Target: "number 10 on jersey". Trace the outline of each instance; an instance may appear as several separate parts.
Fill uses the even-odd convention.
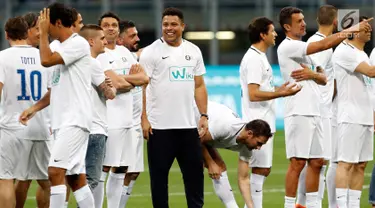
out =
[[[31,96],[34,101],[36,101],[40,100],[41,96],[41,88],[42,76],[40,72],[40,71],[35,70],[30,72],[30,86]],[[30,96],[28,94],[27,96],[26,81],[26,77],[25,70],[23,69],[18,69],[17,72],[21,77],[21,95],[19,96],[17,96],[17,100],[30,100]],[[35,80],[36,78],[36,82]]]

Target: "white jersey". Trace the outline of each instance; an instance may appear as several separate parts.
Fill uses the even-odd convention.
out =
[[[22,112],[33,105],[43,97],[47,91],[48,77],[48,71],[41,64],[39,50],[27,45],[20,45],[11,47],[0,52],[0,82],[3,83],[2,97],[3,109],[3,113],[0,119],[0,129],[21,130],[16,133],[18,139],[39,140],[45,140],[49,139],[49,132],[48,123],[46,119],[47,112],[43,110],[35,115],[29,122],[26,127],[19,123],[19,117]]]
[[[321,98],[320,97],[321,105],[321,117],[326,118],[332,118],[332,100],[334,88],[334,73],[332,61],[333,48],[322,51],[308,56],[316,63],[316,64],[322,67],[327,78],[327,83],[325,86],[319,85],[320,92]],[[317,32],[307,40],[308,43],[312,42],[316,42],[324,39],[326,36],[318,32]]]
[[[144,68],[150,78],[150,82],[147,87],[146,96],[147,115],[152,127],[156,129],[184,129],[197,127],[194,117],[194,112],[193,105],[195,102],[194,98],[195,86],[194,77],[205,74],[205,68],[202,55],[200,49],[189,41],[183,40],[180,46],[176,47],[169,46],[163,39],[159,39],[144,49],[140,57],[140,63]]]
[[[293,71],[300,69],[302,70],[301,63],[306,65],[315,71],[315,69],[318,65],[311,59],[311,57],[306,55],[308,43],[297,40],[293,40],[288,37],[282,41],[277,50],[278,59],[282,76],[285,82],[288,81],[291,83],[295,83],[295,80],[290,76]],[[300,92],[292,96],[285,97],[285,113],[284,117],[287,117],[295,115],[312,116],[320,116],[320,91],[318,85],[314,81],[310,80],[305,80],[297,83],[303,87]]]
[[[240,65],[240,79],[242,94],[241,101],[242,113],[244,121],[250,121],[256,119],[260,119],[264,120],[270,124],[272,134],[276,131],[275,120],[276,120],[275,105],[274,100],[263,101],[259,102],[251,102],[249,97],[248,86],[250,84],[258,84],[261,91],[274,92],[275,90],[273,82],[273,73],[272,68],[267,59],[266,54],[262,52],[253,46],[251,46],[246,53],[243,58]]]
[[[370,78],[362,74],[355,71],[356,67],[363,62],[370,64],[369,58],[365,52],[358,49],[349,43],[343,41],[336,49],[333,55],[333,62],[338,91],[337,100],[338,107],[337,112],[337,123],[351,123],[365,125],[374,125],[373,118],[373,109],[371,101],[372,93],[372,86]]]
[[[237,137],[240,132],[246,124],[238,115],[225,105],[209,101],[208,104],[208,114],[209,118],[208,122],[209,130],[213,140],[210,144],[211,145],[216,148],[221,148],[239,152],[241,159],[248,162],[252,154],[252,151],[248,149],[245,144],[237,143]],[[200,113],[195,105],[195,119],[198,124]]]
[[[52,128],[54,131],[63,127],[74,126],[82,128],[89,131],[92,123],[91,81],[91,70],[87,68],[91,62],[91,58],[90,47],[87,41],[76,33],[73,33],[68,39],[56,46],[56,52],[58,52],[64,61],[64,65],[57,65],[54,70],[52,78],[51,100]]]
[[[107,128],[108,130],[107,121],[107,113],[106,100],[104,96],[102,95],[103,93],[99,91],[98,86],[105,81],[105,76],[104,71],[101,66],[99,62],[99,61],[94,58],[91,58],[92,62],[90,66],[90,69],[92,69],[92,92],[91,96],[93,105],[93,114],[92,121],[93,121],[91,129],[90,134],[102,134],[107,136]]]
[[[129,128],[133,126],[133,99],[132,92],[118,94],[113,100],[107,100],[108,129],[116,129]],[[109,70],[113,70],[116,74],[121,75],[128,75],[132,65],[137,63],[135,59],[131,53],[128,49],[122,46],[115,46],[115,49],[113,50],[106,48],[105,53],[98,56],[97,59],[101,64],[104,71]]]
[[[372,98],[373,109],[375,113],[375,82],[374,78],[371,78],[372,90],[371,90],[373,95],[372,95],[371,99]],[[370,55],[370,65],[374,66],[375,64],[375,49],[373,49]]]

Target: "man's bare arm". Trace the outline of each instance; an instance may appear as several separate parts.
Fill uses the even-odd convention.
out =
[[[249,163],[239,159],[238,164],[238,185],[242,196],[244,200],[246,205],[249,208],[254,208],[253,203],[250,188],[250,182],[249,173],[250,169],[249,167]]]

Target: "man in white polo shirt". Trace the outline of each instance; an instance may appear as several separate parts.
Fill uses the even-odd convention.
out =
[[[338,46],[333,54],[333,63],[338,90],[337,99],[338,108],[337,111],[338,132],[337,153],[337,160],[338,164],[336,174],[336,199],[338,208],[359,208],[364,176],[364,172],[367,162],[373,160],[373,134],[374,130],[373,111],[373,106],[372,102],[373,92],[372,80],[375,76],[375,66],[371,66],[369,58],[363,50],[365,45],[371,38],[371,31],[354,34],[344,42]],[[361,17],[360,20],[368,19],[365,17]]]
[[[294,7],[285,7],[280,12],[279,18],[280,24],[287,36],[278,47],[278,58],[282,74],[284,81],[296,82],[303,86],[301,92],[285,99],[285,129],[286,149],[287,157],[290,161],[285,184],[285,208],[294,208],[299,176],[306,163],[308,164],[306,175],[309,179],[306,183],[306,203],[307,207],[315,208],[317,206],[320,170],[323,164],[323,143],[322,126],[320,114],[320,98],[318,84],[322,85],[326,85],[326,78],[321,67],[316,64],[308,55],[325,50],[337,45],[345,39],[348,35],[355,31],[358,32],[358,28],[362,31],[366,30],[371,31],[370,25],[365,21],[341,32],[337,33],[317,42],[306,43],[301,41],[306,32],[306,27],[302,10]],[[301,64],[306,65],[312,69],[305,67],[300,71]]]
[[[262,119],[266,121],[270,124],[272,133],[276,133],[275,119],[276,121],[274,99],[281,97],[293,95],[301,90],[301,86],[291,85],[287,86],[288,82],[275,90],[273,78],[272,68],[268,61],[265,53],[269,47],[274,47],[276,35],[272,21],[263,16],[255,19],[249,24],[249,37],[252,44],[244,56],[240,66],[240,79],[242,91],[242,114],[245,121],[250,121],[256,119]],[[252,169],[252,173],[250,178],[251,186],[251,193],[254,203],[255,208],[262,208],[263,186],[265,179],[270,173],[272,165],[273,147],[273,136],[268,143],[258,150],[254,150],[251,158],[250,165]]]
[[[203,165],[202,150],[194,114],[193,105],[195,101],[201,115],[198,126],[201,137],[207,132],[207,91],[204,83],[203,74],[205,74],[205,68],[200,49],[190,42],[182,39],[182,33],[184,29],[184,22],[183,13],[175,8],[166,8],[162,16],[162,23],[163,37],[157,40],[143,50],[140,59],[140,63],[144,68],[150,78],[150,83],[147,87],[147,99],[143,99],[147,107],[147,114],[145,106],[142,115],[142,125],[144,136],[148,140],[148,156],[153,206],[157,208],[163,208],[168,207],[168,176],[171,165],[176,157],[182,171],[186,194],[187,206],[191,208],[203,208]]]

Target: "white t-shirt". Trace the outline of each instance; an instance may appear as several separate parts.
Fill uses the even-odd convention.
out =
[[[74,33],[66,40],[56,47],[56,50],[64,60],[64,64],[56,67],[54,70],[52,78],[51,101],[52,129],[55,130],[69,126],[77,126],[89,131],[92,124],[92,113],[91,90],[91,76],[92,72],[88,67],[91,62],[91,58],[90,47],[87,41],[76,33]]]
[[[210,143],[214,148],[218,148],[227,149],[238,152],[240,156],[241,160],[248,161],[252,155],[252,151],[248,149],[245,144],[237,143],[237,136],[247,123],[241,119],[240,117],[229,108],[225,105],[209,101],[208,104],[208,109],[209,121],[208,119],[209,131],[213,139]],[[195,117],[197,124],[200,117],[200,113],[195,105]]]
[[[291,83],[295,83],[295,80],[290,76],[293,71],[297,70],[302,68],[300,64],[305,64],[313,70],[318,66],[310,57],[306,55],[308,43],[297,40],[293,40],[288,37],[282,41],[277,50],[279,64],[282,75],[285,82],[288,81]],[[306,80],[297,83],[303,87],[300,92],[292,96],[285,97],[285,113],[284,117],[287,117],[295,115],[314,116],[320,116],[320,91],[318,85],[314,81],[310,80]]]
[[[195,103],[194,97],[195,85],[194,77],[205,74],[205,68],[202,55],[200,49],[189,41],[183,40],[180,46],[176,47],[169,46],[163,39],[159,39],[144,49],[140,57],[140,63],[144,68],[150,78],[150,82],[147,87],[146,94],[146,99],[147,115],[152,127],[156,129],[176,129],[197,128],[194,116],[193,104]]]
[[[372,86],[370,78],[355,71],[356,67],[363,62],[370,64],[369,58],[365,52],[358,49],[349,43],[343,41],[336,49],[333,55],[333,63],[338,90],[337,101],[338,106],[337,113],[337,123],[351,123],[365,125],[373,125],[373,109],[371,101],[372,91]]]
[[[103,93],[99,91],[98,86],[105,81],[105,75],[103,70],[99,62],[99,61],[94,58],[91,58],[92,62],[91,61],[90,69],[92,69],[92,92],[91,97],[93,105],[93,123],[91,129],[90,134],[102,134],[107,136],[107,128],[108,130],[107,121],[107,113],[106,100],[104,96],[102,95]]]
[[[371,78],[372,87],[372,91],[373,95],[371,98],[372,98],[373,108],[375,113],[375,82],[374,78]],[[370,63],[373,67],[375,64],[375,50],[373,49],[370,55]]]
[[[116,129],[129,128],[133,126],[133,100],[132,91],[124,93],[119,94],[112,100],[107,100],[108,129]],[[115,46],[115,49],[113,50],[106,48],[104,53],[98,56],[97,59],[101,64],[104,71],[109,70],[113,70],[116,74],[121,75],[128,75],[132,65],[137,63],[130,51],[126,48],[122,46]]]
[[[325,118],[331,118],[332,116],[332,100],[334,88],[334,74],[332,60],[333,48],[313,54],[309,55],[310,58],[316,63],[324,69],[324,74],[326,75],[327,79],[327,84],[323,86],[324,85],[318,85],[321,94],[320,102],[321,100],[321,116]],[[317,32],[307,40],[308,43],[312,42],[316,42],[324,39],[326,36],[318,32]]]
[[[29,121],[27,126],[22,125],[19,121],[19,117],[22,112],[33,105],[43,97],[47,91],[48,77],[47,69],[41,65],[39,50],[27,45],[20,45],[11,47],[0,52],[0,82],[3,83],[2,100],[3,113],[0,119],[0,129],[14,130],[19,139],[38,140],[49,140],[49,128],[47,119],[48,113],[44,110],[38,113]]]
[[[275,123],[276,117],[275,108],[275,104],[274,100],[265,101],[259,102],[251,102],[249,97],[248,86],[250,84],[258,84],[261,91],[274,92],[275,90],[273,80],[273,74],[271,65],[269,63],[265,53],[262,52],[253,46],[251,46],[246,53],[243,58],[241,62],[240,69],[240,79],[242,94],[241,100],[242,108],[242,113],[244,121],[250,121],[256,119],[260,119],[264,120],[268,122],[271,128],[273,134],[276,130]]]

